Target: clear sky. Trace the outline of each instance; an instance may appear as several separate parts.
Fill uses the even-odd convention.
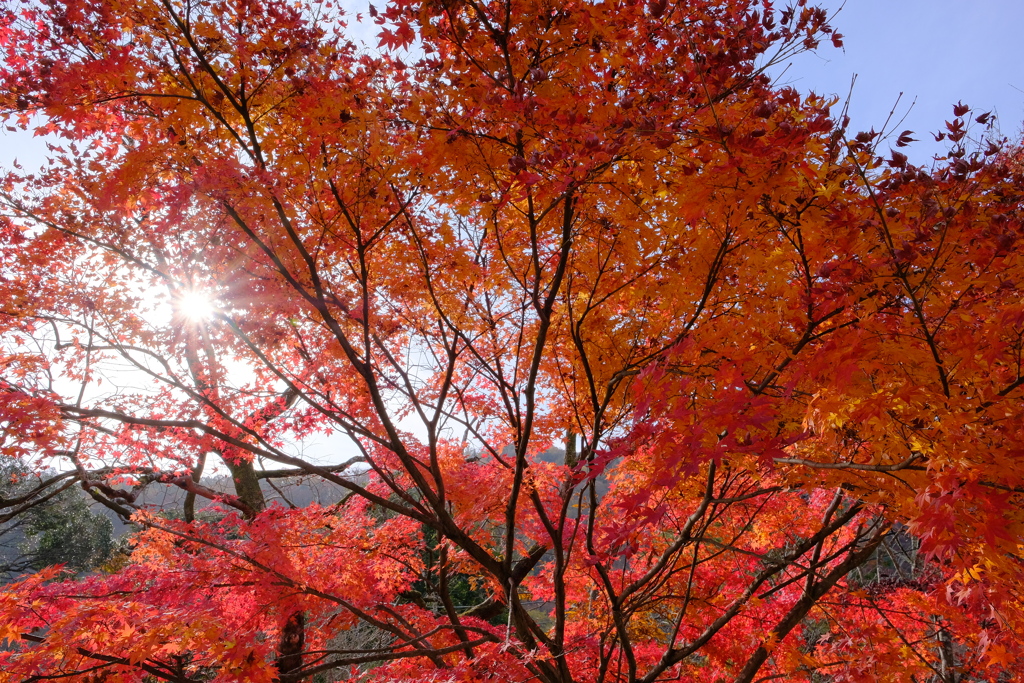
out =
[[[903,150],[917,163],[924,163],[944,148],[928,133],[944,128],[944,121],[952,118],[952,105],[960,100],[982,112],[992,109],[997,113],[1002,134],[1014,139],[1020,135],[1024,110],[1024,0],[845,0],[821,0],[817,3],[836,14],[833,23],[844,36],[845,47],[841,50],[824,43],[817,53],[799,56],[779,80],[802,90],[847,96],[853,74],[858,74],[850,109],[852,132],[881,127],[902,91],[896,121],[906,113],[906,119],[897,132],[911,128],[919,142]],[[785,0],[775,2],[778,9],[785,6]]]
[[[805,91],[846,96],[853,73],[859,74],[850,107],[853,131],[882,127],[900,92],[905,93],[897,109],[898,118],[907,115],[899,130],[913,129],[919,142],[904,150],[919,164],[943,150],[928,133],[940,129],[946,119],[952,118],[951,105],[959,100],[982,111],[995,109],[1003,134],[1015,139],[1020,134],[1024,111],[1024,0],[845,0],[817,0],[832,13],[837,12],[834,23],[844,36],[845,47],[840,50],[825,42],[817,53],[799,56],[778,79]],[[0,165],[8,165],[15,156],[28,166],[46,151],[42,144],[23,135],[13,135],[0,128]],[[365,0],[347,0],[353,12],[366,12]],[[373,25],[357,28],[357,33],[376,32]],[[779,10],[792,0],[774,0]]]

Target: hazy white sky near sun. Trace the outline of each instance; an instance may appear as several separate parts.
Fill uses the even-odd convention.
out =
[[[1002,133],[1014,139],[1020,135],[1024,113],[1024,0],[845,0],[817,0],[832,14],[838,12],[833,23],[844,36],[845,48],[836,50],[826,41],[816,53],[798,56],[785,71],[777,69],[780,83],[789,83],[800,90],[847,96],[853,74],[858,74],[850,109],[852,131],[881,127],[902,91],[896,119],[908,114],[900,129],[913,129],[919,142],[904,150],[919,164],[944,149],[928,133],[940,129],[951,116],[951,105],[959,100],[982,111],[995,110]],[[23,133],[12,134],[0,128],[0,166],[8,166],[15,157],[26,167],[38,167],[46,152],[43,142]],[[353,14],[362,11],[364,24],[351,23],[354,36],[371,37],[379,31],[366,14],[367,6],[359,0],[347,0]],[[775,0],[777,10],[787,6],[787,0]]]

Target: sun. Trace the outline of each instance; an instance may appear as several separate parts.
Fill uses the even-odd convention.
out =
[[[204,292],[196,290],[189,290],[181,293],[177,300],[177,310],[179,315],[189,322],[198,323],[212,319],[217,309],[211,296]]]

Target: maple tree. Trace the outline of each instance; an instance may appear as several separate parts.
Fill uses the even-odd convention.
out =
[[[362,50],[346,37],[348,16],[329,3],[264,0],[47,0],[6,4],[0,18],[2,109],[9,122],[55,139],[45,169],[7,171],[0,188],[1,456],[45,472],[29,492],[1,501],[9,516],[72,484],[136,524],[130,556],[74,582],[51,567],[0,590],[0,680],[297,681],[327,675],[369,680],[712,681],[1006,680],[1020,671],[1021,572],[1024,309],[1020,297],[1022,152],[982,140],[989,117],[958,104],[946,130],[951,152],[933,171],[913,166],[899,150],[911,136],[849,135],[835,101],[774,85],[765,70],[797,51],[842,41],[822,9],[740,0],[551,3],[540,0],[396,2],[368,12],[381,31],[379,51]],[[348,494],[335,506],[270,505],[260,482],[299,476],[327,481]],[[305,446],[326,435],[347,435],[365,474],[304,456]],[[160,483],[188,492],[179,517],[143,505],[140,490]],[[230,470],[234,491],[212,491],[201,478],[213,454]],[[212,499],[217,514],[197,515],[197,498]]]

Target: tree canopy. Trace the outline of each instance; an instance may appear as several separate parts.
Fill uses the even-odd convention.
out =
[[[9,169],[0,181],[0,457],[28,462],[41,475],[30,494],[1,501],[11,516],[71,481],[136,525],[129,558],[75,581],[54,566],[0,589],[0,680],[251,681],[337,680],[610,682],[703,681],[1002,681],[1021,672],[1024,410],[1021,212],[1024,166],[1019,146],[991,138],[991,116],[958,103],[942,132],[950,151],[931,168],[917,167],[901,152],[918,132],[850,132],[840,101],[776,85],[766,71],[795,52],[843,42],[822,9],[749,1],[396,0],[367,14],[380,27],[378,50],[361,49],[346,36],[352,17],[330,2],[269,0],[10,0],[0,12],[0,109],[8,124],[52,136],[48,164],[40,170]],[[335,506],[270,504],[263,485],[288,476],[321,479],[347,492]],[[180,515],[159,514],[141,491],[160,484],[188,492]],[[201,477],[214,455],[230,470],[234,490],[214,491]],[[311,445],[330,437],[352,450],[324,461]],[[196,516],[196,498],[213,499],[218,513]]]

